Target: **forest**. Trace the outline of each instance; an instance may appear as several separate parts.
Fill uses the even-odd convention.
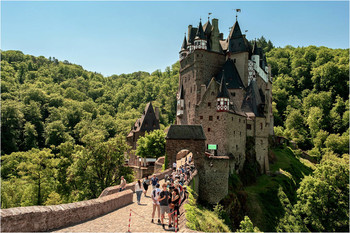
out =
[[[152,73],[138,72],[105,77],[98,73],[84,70],[81,66],[49,57],[26,55],[19,51],[1,51],[1,208],[21,206],[59,204],[95,198],[108,186],[119,184],[120,176],[124,175],[129,182],[133,179],[132,172],[124,167],[125,153],[129,148],[125,141],[125,137],[136,119],[140,117],[147,102],[152,101],[153,105],[160,108],[161,130],[173,123],[175,119],[179,66],[178,62],[162,71],[157,70]],[[271,66],[273,81],[273,111],[275,123],[275,134],[293,141],[319,163],[311,174],[302,180],[294,192],[297,197],[292,203],[287,202],[288,207],[278,229],[282,231],[306,231],[343,230],[348,221],[349,171],[348,167],[349,157],[349,49],[333,49],[315,46],[274,48],[270,41],[258,40],[260,46],[264,48],[268,62]],[[332,215],[334,221],[322,222],[326,215]],[[330,201],[327,192],[341,198]],[[302,225],[301,217],[308,219],[309,225]],[[334,222],[336,218],[343,220],[337,226]],[[331,205],[325,209],[316,209],[320,205],[324,206]],[[318,197],[319,203],[309,204]],[[316,214],[313,219],[310,213]]]

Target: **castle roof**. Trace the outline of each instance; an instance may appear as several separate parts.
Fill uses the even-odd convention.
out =
[[[239,25],[237,20],[234,25],[231,29],[230,33],[227,39],[228,45],[228,51],[233,53],[240,52],[248,52],[247,42],[245,40],[241,32],[240,26]]]
[[[202,25],[201,21],[200,21],[198,29],[196,35],[195,39],[205,39],[204,31]]]
[[[220,72],[216,79],[219,83],[220,82],[224,72],[224,74],[226,81],[226,85],[227,89],[234,89],[243,88],[245,87],[240,76],[236,67],[235,64],[232,59],[227,59],[227,60],[223,66],[222,72]]]
[[[262,91],[258,88],[256,80],[252,80],[246,90],[246,94],[243,101],[241,109],[248,114],[250,112],[255,114],[253,115],[260,117],[264,116],[263,110],[264,98]]]
[[[212,29],[212,24],[211,26],[209,19],[208,22],[203,25],[203,29],[205,34],[208,35],[210,34]]]
[[[128,137],[132,136],[134,132],[140,132],[150,131],[158,129],[160,129],[159,122],[159,121],[156,116],[151,102],[148,102],[142,115],[141,118],[137,119],[132,129],[128,135]]]
[[[183,43],[181,49],[182,50],[186,50],[187,48],[187,43],[186,36],[185,34]]]
[[[168,132],[166,136],[166,139],[183,139],[202,140],[206,140],[206,137],[204,133],[203,129],[201,125],[170,125]]]
[[[217,98],[229,98],[229,94],[227,89],[226,86],[226,82],[225,73],[223,70],[222,74],[220,86],[219,91],[219,95],[218,93]]]

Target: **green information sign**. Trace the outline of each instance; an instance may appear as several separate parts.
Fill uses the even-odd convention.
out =
[[[211,150],[217,150],[217,145],[215,144],[208,144],[208,149]]]

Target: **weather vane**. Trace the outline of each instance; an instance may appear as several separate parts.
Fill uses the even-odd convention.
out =
[[[236,12],[236,20],[237,22],[238,12],[241,12],[241,9],[234,9]]]

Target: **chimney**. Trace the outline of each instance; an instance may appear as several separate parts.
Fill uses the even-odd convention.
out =
[[[155,107],[155,115],[157,120],[159,121],[159,108],[157,107]]]
[[[189,25],[188,28],[187,38],[187,42],[191,41],[190,40],[191,33],[192,27],[192,25]]]

